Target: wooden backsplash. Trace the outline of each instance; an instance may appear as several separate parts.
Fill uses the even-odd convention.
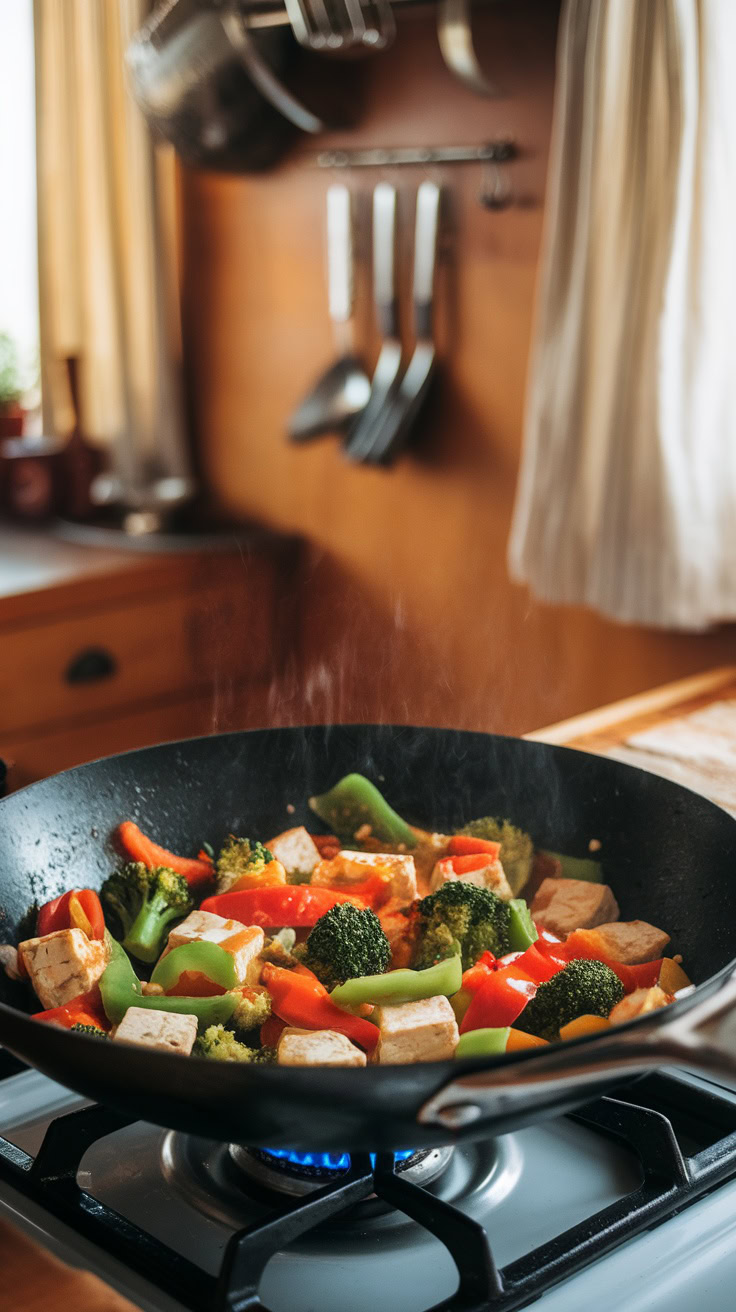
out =
[[[243,177],[187,172],[182,176],[184,327],[187,373],[202,467],[215,498],[225,510],[307,535],[314,547],[300,602],[305,611],[304,644],[286,685],[275,686],[263,720],[392,719],[519,732],[734,656],[732,630],[699,638],[611,625],[584,611],[538,605],[507,578],[505,553],[521,440],[524,384],[541,222],[554,75],[556,4],[523,0],[477,7],[477,44],[485,67],[503,89],[502,99],[482,100],[457,85],[442,63],[429,14],[403,21],[395,48],[355,70],[355,92],[363,106],[358,129],[321,138],[318,146],[459,144],[512,135],[521,152],[510,173],[518,203],[503,212],[484,211],[476,200],[481,177],[476,164],[430,171],[450,189],[449,241],[440,308],[441,373],[422,425],[421,445],[389,472],[349,466],[333,437],[296,449],[285,438],[286,417],[333,353],[324,286],[324,196],[330,178],[309,164],[316,143],[306,142],[273,173]],[[424,173],[413,169],[384,174],[401,188],[400,209],[410,222],[413,191]],[[363,172],[351,178],[365,211],[374,177]]]

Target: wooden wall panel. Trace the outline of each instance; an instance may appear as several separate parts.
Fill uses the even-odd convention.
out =
[[[519,204],[501,213],[484,211],[477,202],[478,166],[431,170],[451,188],[451,236],[440,316],[441,374],[424,422],[421,447],[388,472],[348,466],[334,438],[296,449],[284,437],[288,413],[332,355],[325,305],[323,234],[324,193],[330,179],[309,165],[310,142],[276,170],[260,177],[231,177],[189,172],[182,177],[185,347],[192,404],[202,464],[216,500],[230,513],[261,516],[276,527],[305,533],[313,547],[304,586],[305,644],[287,683],[274,687],[269,714],[279,720],[391,718],[519,732],[733,656],[732,631],[698,638],[615,626],[582,611],[537,605],[506,577],[505,551],[521,440],[523,393],[539,241],[554,72],[555,4],[522,1],[477,8],[479,51],[506,94],[498,100],[480,100],[452,81],[440,58],[430,17],[420,15],[404,23],[394,50],[355,69],[355,93],[364,107],[357,131],[323,137],[318,145],[454,144],[511,134],[522,149],[512,177]],[[404,214],[421,173],[394,170]],[[353,181],[366,207],[373,178],[356,174]]]

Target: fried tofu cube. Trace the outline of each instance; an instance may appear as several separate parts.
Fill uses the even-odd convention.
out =
[[[563,937],[577,929],[587,929],[619,919],[619,908],[612,891],[607,885],[566,878],[545,878],[540,886],[532,902],[531,911],[534,920],[550,931]]]
[[[487,865],[458,874],[453,870],[452,857],[442,859],[435,864],[430,881],[430,892],[434,892],[445,883],[455,881],[470,883],[482,888],[487,888],[504,900],[511,900],[513,894],[499,858],[489,860]]]
[[[222,917],[213,913],[195,910],[169,933],[166,952],[182,944],[203,941],[216,943],[233,956],[238,983],[257,983],[260,973],[259,955],[263,948],[265,940],[263,928],[256,926],[248,927],[238,921]]]
[[[132,1006],[128,1009],[122,1020],[113,1032],[113,1040],[185,1055],[190,1055],[197,1035],[198,1022],[196,1016]]]
[[[101,976],[107,963],[108,951],[103,941],[90,940],[80,928],[70,928],[27,940],[19,945],[18,952],[28,973],[33,987],[45,1010],[56,1008],[89,991]]]
[[[362,1067],[366,1065],[366,1054],[353,1044],[344,1034],[331,1030],[312,1031],[287,1026],[282,1032],[277,1049],[277,1061],[279,1065],[292,1066],[339,1066]]]
[[[409,854],[375,853],[349,850],[341,850],[335,860],[340,864],[344,879],[348,882],[360,882],[374,875],[386,878],[390,885],[391,896],[406,901],[413,901],[417,895],[416,871],[414,857]]]
[[[611,1011],[609,1018],[611,1024],[620,1024],[633,1019],[638,1016],[670,1004],[671,998],[657,985],[647,989],[638,989],[624,997]]]
[[[266,845],[276,860],[280,861],[288,875],[310,877],[321,858],[319,851],[310,835],[303,825],[283,832]]]
[[[628,922],[603,923],[597,926],[594,933],[602,940],[605,955],[621,963],[633,965],[657,960],[663,956],[664,950],[670,940],[670,936],[647,922],[637,920]]]
[[[437,1061],[453,1057],[459,1038],[456,1018],[448,999],[442,995],[401,1004],[376,1007],[371,1017],[379,1026],[380,1036],[374,1059],[381,1064],[411,1063]]]

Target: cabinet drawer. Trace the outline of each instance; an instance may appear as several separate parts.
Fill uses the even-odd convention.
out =
[[[121,714],[82,725],[58,728],[53,731],[4,736],[0,737],[0,756],[8,765],[8,792],[58,772],[97,758],[170,740],[228,730],[261,727],[268,722],[270,683],[250,683],[231,686],[224,704],[220,698],[214,706],[212,689],[131,709]]]
[[[274,599],[271,571],[258,566],[243,572],[242,585],[199,589],[167,595],[149,595],[33,626],[0,628],[0,735],[58,720],[78,719],[151,698],[193,688],[259,678],[275,664]]]

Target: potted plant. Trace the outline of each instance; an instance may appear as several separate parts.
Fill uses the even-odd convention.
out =
[[[12,338],[7,333],[0,333],[0,439],[22,436],[24,420],[24,412],[20,404],[20,399],[23,392],[17,348]]]

